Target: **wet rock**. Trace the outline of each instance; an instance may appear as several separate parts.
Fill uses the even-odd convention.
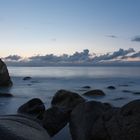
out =
[[[31,80],[33,78],[29,77],[24,77],[23,80]]]
[[[127,104],[120,108],[109,106],[105,106],[107,105],[99,102],[91,101],[93,102],[87,102],[79,105],[72,111],[70,119],[70,130],[72,137],[73,140],[123,140],[139,140],[140,138],[140,106],[140,100],[136,100]]]
[[[133,92],[133,94],[138,95],[140,95],[140,92]]]
[[[69,110],[62,109],[55,107],[51,107],[53,108],[48,108],[50,109],[46,110],[43,116],[42,124],[45,129],[46,129],[50,136],[53,136],[61,130],[61,129],[65,127],[69,120],[70,113]]]
[[[3,87],[12,86],[12,82],[10,77],[9,74],[6,64],[0,59],[0,87],[1,87],[5,86]]]
[[[133,92],[129,90],[122,90],[122,92],[131,93]]]
[[[86,89],[90,89],[92,87],[88,86],[83,86],[82,88]]]
[[[107,89],[113,90],[117,89],[113,86],[108,86]]]
[[[0,139],[3,140],[50,140],[50,138],[46,130],[35,120],[24,116],[16,115],[10,115],[6,116],[0,116]]]
[[[45,111],[45,107],[43,103],[40,99],[36,98],[29,100],[28,102],[19,107],[18,112],[19,113],[27,115],[32,116],[38,119],[42,119],[44,111]]]
[[[127,98],[123,97],[119,97],[112,100],[116,101],[121,100],[125,100]]]
[[[107,104],[105,104],[98,102],[94,101],[90,101],[90,102],[83,103],[79,105],[72,111],[70,119],[70,126],[69,124],[71,135],[72,135],[72,139],[75,140],[91,140],[91,136],[92,128],[95,124],[98,119],[103,115],[104,111],[110,108],[111,106]]]
[[[107,131],[109,135],[112,140],[118,140],[116,139],[123,140],[139,140],[140,138],[140,125],[139,127],[140,121],[140,107],[139,109],[140,104],[140,100],[135,100],[125,105],[114,115],[113,116],[106,124]]]
[[[52,100],[51,105],[59,108],[65,108],[69,110],[71,110],[79,104],[85,102],[85,99],[81,97],[81,96],[76,93],[70,91],[64,90],[61,90],[57,91]]]
[[[94,97],[98,96],[96,97],[100,96],[98,97],[103,96],[105,96],[105,94],[102,90],[96,89],[97,90],[92,90],[87,92],[82,95],[87,96]]]
[[[13,95],[9,93],[1,93],[0,91],[0,98],[3,97],[13,97]]]

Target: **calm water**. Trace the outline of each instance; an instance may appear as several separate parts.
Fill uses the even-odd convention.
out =
[[[83,92],[87,92],[82,89],[83,86],[91,86],[91,89],[100,89],[105,92],[106,96],[102,98],[87,98],[87,100],[98,100],[102,102],[108,102],[115,106],[121,106],[126,103],[132,100],[136,99],[140,99],[140,95],[136,95],[129,93],[123,92],[123,90],[127,90],[135,92],[140,92],[140,67],[8,67],[10,75],[11,75],[13,83],[13,87],[9,89],[0,89],[1,92],[9,92],[15,96],[12,98],[0,98],[0,114],[15,114],[18,107],[30,99],[36,97],[41,98],[45,104],[46,108],[50,107],[50,103],[53,96],[57,90],[61,89],[65,89],[73,91],[78,93],[82,96]],[[54,140],[61,139],[65,139],[69,140],[70,138],[67,127],[64,129],[57,135],[52,139]],[[115,86],[117,90],[111,90],[107,89],[107,86],[111,86],[109,85]],[[25,81],[22,78],[29,75],[33,79]]]
[[[82,89],[83,86],[91,86],[91,89],[102,89],[106,94],[106,96],[102,98],[97,98],[94,100],[98,100],[104,102],[109,102],[114,105],[116,106],[120,106],[134,99],[136,99],[140,98],[140,96],[139,95],[135,95],[131,93],[125,93],[121,91],[126,90],[128,90],[136,92],[140,92],[140,87],[139,89],[140,81],[140,67],[8,67],[10,75],[11,75],[13,83],[13,87],[9,89],[0,89],[0,91],[12,93],[14,97],[10,99],[4,98],[0,99],[0,109],[1,109],[0,113],[3,114],[15,113],[18,107],[25,102],[32,98],[36,97],[41,98],[44,102],[47,108],[50,107],[50,102],[53,96],[56,92],[57,90],[61,89],[65,89],[77,92],[81,95],[85,92],[87,92]],[[26,76],[30,76],[33,78],[30,80],[24,81],[22,78]],[[111,86],[109,85],[115,86],[116,90],[109,90],[108,91],[107,86]],[[121,98],[123,99],[118,100],[116,99]],[[91,100],[91,98],[87,99]]]
[[[124,78],[131,78],[140,77],[140,67],[9,67],[9,71],[11,76],[16,77],[23,77],[28,75],[29,76],[34,77],[38,77],[55,78],[80,78],[78,77],[87,78],[117,78],[115,77]]]

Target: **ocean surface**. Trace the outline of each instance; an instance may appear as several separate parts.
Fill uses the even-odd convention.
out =
[[[105,97],[92,98],[84,97],[88,100],[97,100],[103,102],[108,102],[115,106],[121,106],[127,103],[132,100],[136,99],[140,99],[140,94],[133,94],[136,92],[140,92],[140,67],[8,67],[9,72],[13,82],[13,86],[10,88],[1,88],[0,91],[1,92],[11,93],[14,97],[12,98],[0,98],[0,115],[9,114],[15,114],[19,106],[31,99],[36,97],[42,99],[46,106],[46,108],[50,108],[50,103],[53,96],[59,89],[64,89],[76,92],[81,95],[88,90],[81,88],[84,86],[89,86],[92,88],[89,90],[96,89],[100,89],[104,91],[106,95]],[[65,129],[52,139],[54,140],[61,139],[65,139],[70,140],[67,126]],[[117,88],[114,90],[110,90],[106,88],[109,86],[114,86]],[[24,81],[23,78],[27,76],[33,77],[29,80]]]

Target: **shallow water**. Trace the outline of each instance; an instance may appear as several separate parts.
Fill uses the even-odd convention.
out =
[[[10,75],[11,75],[13,83],[12,87],[8,89],[1,88],[0,91],[3,92],[8,92],[13,94],[15,96],[12,98],[0,98],[0,114],[15,114],[18,107],[30,99],[36,97],[42,99],[48,109],[49,109],[51,100],[56,91],[60,89],[65,89],[69,90],[74,91],[82,95],[87,90],[83,90],[82,86],[91,86],[91,89],[102,89],[106,94],[106,96],[101,98],[87,98],[87,100],[96,100],[104,102],[108,102],[115,106],[121,106],[132,100],[136,99],[140,99],[140,94],[134,95],[135,94],[122,91],[125,90],[136,92],[140,92],[140,67],[8,67]],[[69,137],[68,128],[66,127],[57,135],[53,138],[54,140],[59,139],[65,139]],[[116,90],[110,90],[106,88],[111,85],[116,87]],[[31,76],[32,79],[25,81],[22,78],[26,76]]]

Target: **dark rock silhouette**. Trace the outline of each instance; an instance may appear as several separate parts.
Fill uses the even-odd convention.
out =
[[[44,111],[45,111],[45,107],[43,103],[40,99],[36,98],[35,98],[33,99],[32,99],[27,102],[21,106],[19,107],[18,112],[19,113],[27,115],[34,117],[38,119],[42,119]]]
[[[5,87],[13,85],[12,84],[11,78],[10,78],[8,70],[6,65],[0,58],[0,87],[4,87],[3,86]]]
[[[0,139],[3,140],[50,140],[50,138],[47,132],[38,122],[38,121],[33,119],[26,116],[16,115],[9,115],[5,116],[0,116]]]
[[[139,109],[140,104],[140,100],[135,100],[123,106],[122,108],[112,107],[109,105],[104,104],[99,102],[92,101],[90,102],[86,102],[79,105],[72,111],[70,119],[70,129],[72,137],[73,140],[100,140],[139,140],[140,138],[140,107]]]
[[[26,77],[24,77],[23,80],[31,80],[32,78],[28,76]]]
[[[94,90],[92,90],[87,92],[83,94],[85,96],[96,97],[100,96],[98,97],[102,96],[105,96],[105,94],[102,90],[96,89]]]
[[[45,129],[46,129],[50,136],[53,136],[58,133],[61,129],[65,127],[69,120],[70,115],[70,111],[69,111],[65,109],[61,109],[56,107],[52,107],[52,108],[47,109],[44,114],[43,117],[42,124]]]
[[[88,86],[83,86],[82,88],[86,89],[90,89],[92,87]]]
[[[9,93],[6,93],[0,92],[0,98],[3,97],[13,97],[13,95]]]
[[[114,90],[117,88],[113,86],[108,86],[107,89]]]
[[[81,96],[76,93],[70,91],[64,90],[59,90],[54,96],[52,100],[51,105],[59,108],[64,108],[70,110],[71,110],[79,104],[85,102],[85,99],[81,97]]]

